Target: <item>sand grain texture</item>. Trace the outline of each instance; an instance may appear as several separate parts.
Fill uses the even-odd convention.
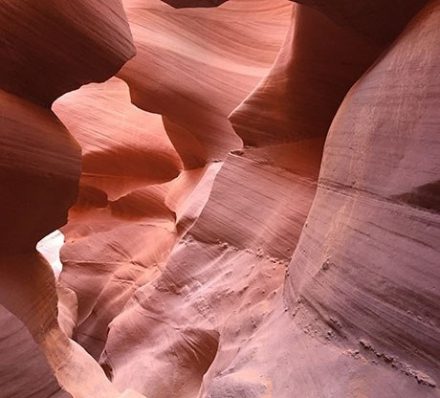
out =
[[[440,53],[440,1],[318,0],[291,1],[281,0],[181,1],[138,0],[0,1],[0,209],[2,216],[0,247],[0,350],[0,396],[6,398],[411,398],[440,398],[440,209],[439,205]],[[66,239],[59,254],[51,238]],[[36,243],[56,230],[44,248]],[[57,259],[56,278],[50,264]]]

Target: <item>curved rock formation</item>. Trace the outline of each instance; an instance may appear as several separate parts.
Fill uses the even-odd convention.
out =
[[[83,147],[83,166],[79,196],[76,206],[70,211],[69,224],[62,229],[67,239],[61,255],[64,265],[60,281],[76,298],[78,304],[74,318],[74,337],[93,355],[98,359],[104,345],[109,322],[122,311],[126,302],[140,282],[157,274],[176,238],[176,209],[168,201],[173,192],[173,187],[166,182],[178,177],[181,167],[180,159],[166,136],[160,116],[146,113],[131,105],[127,85],[118,79],[113,79],[102,85],[90,85],[60,98],[53,107]],[[132,238],[124,242],[120,237],[126,235]],[[155,242],[144,248],[145,241]]]
[[[188,168],[199,167],[208,161],[222,160],[231,149],[239,149],[242,144],[226,118],[241,102],[265,74],[273,61],[282,42],[290,20],[291,6],[283,0],[268,0],[232,1],[219,8],[210,10],[202,9],[175,10],[158,1],[123,0],[137,47],[137,56],[127,63],[118,75],[129,84],[132,101],[142,109],[163,115],[168,135]]]
[[[221,165],[217,162],[205,164],[214,157],[224,157],[224,152],[241,145],[227,119],[227,115],[245,96],[243,88],[229,94],[230,98],[217,105],[217,109],[204,109],[205,105],[198,101],[192,103],[197,88],[187,84],[190,95],[181,99],[186,107],[192,107],[214,127],[223,126],[223,131],[211,132],[217,136],[194,146],[195,134],[201,134],[201,127],[186,110],[173,121],[163,116],[164,124],[160,123],[160,116],[141,112],[129,103],[128,93],[123,83],[115,78],[104,85],[90,85],[63,97],[54,104],[54,109],[83,147],[83,171],[81,179],[79,200],[70,213],[69,224],[63,229],[67,242],[62,251],[64,270],[61,276],[61,284],[74,292],[78,300],[78,312],[73,336],[98,360],[104,347],[109,323],[121,312],[135,290],[158,277],[177,238],[185,232],[198,216],[208,197],[213,180]],[[210,41],[200,42],[199,46],[206,52],[206,60],[220,50],[218,58],[213,65],[207,65],[206,81],[198,81],[211,92],[225,93],[229,85],[226,79],[233,77],[243,86],[250,88],[265,71],[276,54],[276,47],[268,41],[284,29],[276,24],[277,20],[285,21],[284,31],[290,18],[291,8],[288,3],[268,14],[261,2],[253,2],[260,7],[257,17],[251,13],[254,9],[243,10],[234,5],[221,13],[216,24],[225,32],[236,22],[238,10],[250,19],[240,30],[246,34],[243,45],[250,42],[255,19],[263,26],[268,20],[275,29],[275,33],[268,28],[265,40],[267,56],[259,60],[257,56],[261,49],[254,46],[249,50],[258,65],[244,81],[239,79],[240,63],[246,59],[218,47],[214,39],[220,32],[214,32]],[[144,16],[153,22],[155,15],[161,15],[169,28],[177,21],[190,42],[202,21],[207,27],[213,23],[207,14],[189,13],[198,17],[192,25],[183,25],[177,14],[158,2],[147,9],[128,8],[128,15]],[[144,53],[148,48],[156,49],[158,33],[151,37],[153,31],[142,33],[143,42],[138,42],[138,56],[121,72],[121,76],[129,76],[131,68],[148,69],[154,78],[154,62]],[[148,101],[152,104],[166,103],[168,87],[157,87]],[[196,68],[201,63],[184,53],[176,52],[178,47],[165,47],[160,51],[175,54],[184,62],[192,62]],[[139,88],[129,80],[131,93],[142,90],[143,95],[150,92],[153,81],[144,81]],[[163,126],[183,161],[183,171],[171,182],[180,166],[176,153],[172,151]],[[221,82],[213,75],[223,62],[231,65],[222,72],[226,81]],[[177,35],[171,29],[162,29],[163,45],[172,43],[171,38],[165,41],[166,35]],[[187,73],[183,69],[170,85],[187,78]],[[231,23],[225,27],[220,22],[223,16],[229,16]],[[120,238],[123,234],[132,235],[133,239],[123,242]],[[144,22],[143,30],[154,28]],[[226,133],[232,138],[229,142],[224,138]],[[138,101],[145,109],[150,105]],[[144,242],[155,242],[145,247]],[[176,67],[168,62],[167,68]],[[173,105],[173,117],[177,108]],[[215,139],[222,145],[219,149]],[[139,79],[138,72],[132,75]]]
[[[73,3],[66,0],[40,0],[37,5],[31,0],[14,1],[2,0],[0,4],[0,35],[2,39],[1,58],[9,62],[2,62],[0,72],[0,87],[19,96],[45,106],[49,105],[61,95],[89,82],[106,80],[117,72],[127,60],[134,55],[134,49],[126,19],[119,0],[77,0]]]
[[[32,2],[4,2],[0,15],[1,54],[9,61],[1,69],[0,179],[4,193],[0,199],[4,224],[0,262],[0,319],[7,324],[0,339],[5,358],[0,367],[0,379],[5,397],[279,398],[308,397],[430,398],[440,396],[439,204],[440,48],[440,0],[402,0],[388,1],[304,0],[297,3],[281,0],[179,1],[140,0]],[[59,228],[66,238],[60,254],[63,268],[57,283],[48,263],[34,248],[42,237]],[[22,373],[10,364],[25,362]]]
[[[2,324],[2,328],[0,337],[1,343],[2,360],[0,364],[0,370],[2,386],[2,396],[7,397],[30,397],[45,398],[49,397],[60,398],[70,398],[71,395],[63,391],[58,384],[46,359],[41,351],[35,342],[24,324],[8,311],[4,307],[0,307],[0,317]]]
[[[300,245],[292,260],[285,299],[293,307],[299,299],[350,344],[359,345],[366,355],[375,354],[386,363],[432,387],[440,369],[437,354],[440,349],[438,307],[438,243],[440,236],[436,188],[439,166],[437,154],[440,144],[436,135],[439,104],[439,87],[440,53],[431,50],[439,40],[440,2],[432,2],[418,15],[385,55],[351,90],[335,117],[326,145],[317,194]]]
[[[117,2],[77,2],[73,8],[66,2],[9,2],[3,1],[1,5],[0,17],[1,53],[3,59],[0,86],[0,99],[2,106],[0,137],[1,146],[0,165],[2,228],[0,267],[1,280],[0,303],[24,323],[35,341],[31,343],[28,336],[12,336],[12,342],[22,339],[24,352],[29,354],[28,374],[33,377],[47,377],[47,363],[62,387],[76,397],[115,397],[120,394],[106,379],[103,371],[81,347],[69,339],[59,328],[57,320],[57,297],[53,273],[46,261],[35,249],[37,242],[46,235],[66,223],[68,209],[76,200],[80,170],[80,147],[48,106],[56,97],[89,81],[106,79],[116,72],[128,58],[134,54],[131,38],[121,5]],[[57,387],[50,378],[36,388],[29,385],[30,379],[23,383],[23,388],[8,385],[16,381],[13,373],[2,374],[3,394],[22,397],[46,394],[68,395],[57,393]],[[17,351],[16,356],[4,356],[3,367],[13,369],[10,362],[24,356]],[[11,325],[19,321],[11,317]],[[47,362],[42,358],[40,348],[46,357]],[[2,320],[11,316],[6,312]],[[86,63],[80,57],[86,57]]]

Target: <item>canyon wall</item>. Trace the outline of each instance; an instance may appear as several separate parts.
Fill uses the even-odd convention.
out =
[[[253,0],[205,1],[116,0],[15,2],[0,0],[1,76],[0,174],[2,219],[0,303],[2,360],[0,364],[1,397],[291,398],[296,397],[440,397],[440,207],[439,203],[440,53],[440,1],[407,0],[317,1]],[[65,239],[60,255],[63,269],[58,278],[35,246],[43,237],[59,228]]]

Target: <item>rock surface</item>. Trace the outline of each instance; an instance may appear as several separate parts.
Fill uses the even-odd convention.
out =
[[[2,225],[0,265],[0,318],[4,325],[0,336],[2,397],[109,398],[277,398],[310,397],[428,398],[440,396],[440,204],[439,193],[440,63],[440,1],[404,0],[387,1],[305,0],[297,4],[284,0],[176,1],[149,0],[0,2],[0,53],[5,61],[0,68],[0,170]],[[60,228],[61,254],[50,236],[37,245],[43,237]],[[58,264],[59,257],[63,267],[57,281],[49,264]]]
[[[2,348],[9,344],[8,353],[3,355],[1,379],[2,393],[5,397],[65,396],[83,397],[115,397],[121,395],[107,379],[103,371],[84,349],[65,335],[57,320],[58,297],[53,273],[48,263],[36,250],[36,245],[43,237],[66,223],[68,210],[76,201],[81,168],[81,148],[48,106],[58,96],[87,82],[106,80],[124,64],[135,53],[124,12],[119,2],[63,2],[43,1],[36,3],[28,1],[16,2],[2,1],[0,9],[1,65],[0,91],[1,113],[0,136],[0,168],[2,227],[0,265],[0,301],[3,306],[1,317],[14,332],[3,331]],[[14,352],[9,350],[18,343],[20,347]],[[23,367],[23,371],[17,374],[17,367]],[[23,325],[29,330],[26,335]]]

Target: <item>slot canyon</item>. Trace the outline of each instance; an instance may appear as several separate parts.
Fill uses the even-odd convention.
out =
[[[0,0],[0,352],[0,398],[440,398],[440,0]]]

